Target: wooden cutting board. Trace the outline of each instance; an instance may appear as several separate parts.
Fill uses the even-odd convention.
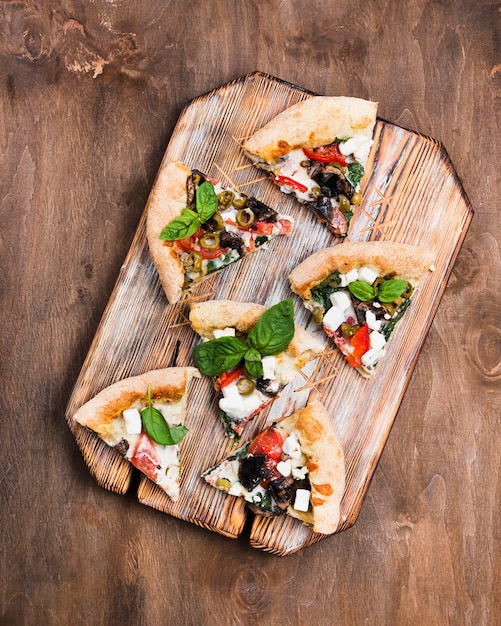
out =
[[[282,193],[249,163],[240,148],[240,142],[284,109],[315,94],[265,74],[256,71],[191,101],[180,115],[159,170],[172,160],[180,160],[239,190],[252,193],[277,210],[293,216],[297,224],[291,236],[276,239],[266,248],[212,277],[175,305],[169,306],[150,258],[145,231],[146,217],[144,213],[68,403],[66,419],[94,479],[102,487],[124,495],[131,486],[132,466],[93,434],[71,420],[75,410],[103,388],[120,379],[160,367],[191,365],[191,351],[198,341],[188,322],[190,300],[220,299],[255,302],[270,305],[291,296],[287,275],[297,264],[319,248],[341,244],[309,211]],[[271,407],[248,427],[242,440],[250,438],[268,422],[305,405],[309,394],[314,392],[330,412],[345,452],[347,475],[338,533],[354,524],[457,255],[474,213],[444,147],[433,139],[378,119],[374,135],[375,140],[363,182],[364,201],[350,224],[349,239],[355,241],[384,239],[426,247],[436,252],[435,270],[424,278],[408,312],[393,332],[386,356],[372,380],[363,379],[344,362],[295,297],[296,321],[325,342],[325,352],[317,363],[309,364]],[[199,475],[231,451],[233,445],[224,434],[210,380],[206,377],[191,384],[186,422],[189,432],[181,447],[182,474],[180,499],[173,504],[162,490],[142,476],[138,489],[139,502],[234,539],[242,532],[248,513],[242,501],[209,487]],[[250,545],[283,556],[325,538],[289,517],[252,517]]]

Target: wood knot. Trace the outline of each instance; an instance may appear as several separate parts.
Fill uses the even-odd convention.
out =
[[[267,579],[265,574],[259,570],[249,568],[240,573],[236,579],[235,583],[235,587],[237,594],[243,603],[249,608],[253,610],[258,610],[264,607],[266,603],[266,599]]]
[[[32,61],[38,60],[44,56],[43,51],[43,38],[41,32],[32,28],[28,28],[23,34],[24,38],[24,45],[26,49],[28,58]]]
[[[501,374],[501,332],[499,324],[496,320],[483,319],[483,325],[474,332],[468,333],[466,340],[466,348],[470,359],[485,381],[490,383],[500,378]]]

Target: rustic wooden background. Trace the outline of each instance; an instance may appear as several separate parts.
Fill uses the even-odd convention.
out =
[[[340,625],[493,624],[501,623],[500,432],[500,177],[501,7],[493,0],[324,1],[152,0],[11,1],[0,3],[0,299],[1,306],[0,623],[8,625],[70,624],[191,625],[298,624]],[[139,504],[133,495],[119,496],[100,488],[92,481],[64,417],[65,407],[134,234],[171,133],[183,106],[192,98],[257,69],[319,93],[351,95],[378,100],[381,118],[436,138],[444,144],[474,208],[475,215],[355,527],[283,560],[250,548],[245,539],[232,541]]]

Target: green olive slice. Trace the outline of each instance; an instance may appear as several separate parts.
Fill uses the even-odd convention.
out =
[[[229,479],[225,478],[218,478],[216,481],[215,486],[220,489],[222,489],[228,491],[231,487],[231,483]]]
[[[245,378],[240,378],[237,382],[237,388],[240,394],[243,395],[248,395],[252,393],[254,391],[255,387],[254,383],[251,379]]]
[[[241,226],[246,227],[252,225],[255,219],[254,212],[250,208],[246,208],[238,211],[236,218],[237,223]]]
[[[225,209],[229,207],[230,207],[233,202],[235,196],[234,193],[228,190],[224,190],[217,195],[218,203],[218,205]]]
[[[200,272],[202,268],[202,264],[203,258],[199,252],[195,251],[185,252],[181,257],[181,261],[186,272]]]
[[[237,209],[242,209],[246,207],[248,202],[248,196],[244,194],[240,194],[240,198],[235,198],[233,201],[233,206]]]
[[[212,217],[210,221],[211,224],[214,230],[214,231],[218,232],[224,230],[225,228],[225,223],[223,218],[219,212],[216,212]]]
[[[354,205],[359,205],[362,203],[363,197],[359,192],[354,192],[351,199],[351,204]]]
[[[205,249],[213,249],[217,248],[220,244],[220,236],[216,233],[208,232],[201,237],[199,241],[200,246]]]

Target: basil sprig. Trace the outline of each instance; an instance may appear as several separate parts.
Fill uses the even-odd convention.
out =
[[[148,436],[155,442],[161,445],[175,445],[181,441],[189,430],[184,425],[180,425],[170,428],[161,412],[152,406],[151,401],[151,385],[148,385],[148,403],[147,407],[143,408],[141,412],[141,417],[144,429]]]
[[[194,363],[200,371],[209,376],[218,376],[236,367],[243,361],[250,376],[260,379],[263,375],[262,356],[275,356],[286,350],[295,334],[293,300],[289,298],[271,307],[263,313],[247,337],[247,343],[237,337],[226,336],[200,343],[195,348],[193,354]]]
[[[171,221],[161,232],[159,236],[160,240],[173,241],[189,237],[195,233],[202,224],[210,219],[216,213],[218,206],[218,202],[214,187],[210,181],[205,181],[196,188],[196,212],[186,207],[182,212],[182,214]]]
[[[358,300],[363,301],[373,300],[377,298],[380,302],[387,303],[392,302],[402,295],[402,294],[406,289],[408,284],[407,281],[399,279],[391,279],[382,282],[379,286],[375,287],[366,282],[357,280],[353,281],[348,284],[348,289]]]

